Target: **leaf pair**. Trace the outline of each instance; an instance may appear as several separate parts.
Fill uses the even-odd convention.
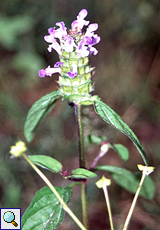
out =
[[[135,134],[121,118],[118,114],[114,112],[111,108],[101,101],[101,99],[97,96],[92,96],[94,97],[89,97],[86,99],[88,104],[94,104],[94,108],[96,113],[106,122],[111,125],[115,128],[123,133],[132,140],[132,141],[141,155],[146,166],[148,163],[145,152],[140,142]],[[44,96],[33,105],[29,111],[29,112],[26,119],[24,127],[24,134],[28,142],[30,142],[33,138],[34,132],[36,128],[40,122],[50,111],[54,106],[56,101],[61,95],[59,90],[52,92]],[[73,97],[80,97],[80,95],[76,95]],[[85,101],[83,101],[82,104],[85,104]]]
[[[41,167],[49,170],[55,173],[62,173],[62,164],[58,161],[51,157],[43,155],[31,155],[27,157],[35,164]],[[97,176],[96,174],[88,170],[81,168],[77,168],[70,173],[72,174],[67,175],[67,178],[86,179],[92,178]]]
[[[101,165],[94,168],[94,171],[106,171],[110,173],[112,177],[118,185],[130,192],[135,193],[138,187],[141,173],[139,174],[135,174],[127,170],[120,167],[113,166],[107,165]],[[31,161],[35,164],[41,167],[49,170],[55,173],[61,173],[62,171],[62,166],[60,162],[51,157],[42,155],[31,155],[33,156],[28,156]],[[140,195],[146,198],[147,199],[151,199],[154,197],[155,191],[155,187],[153,182],[150,177],[146,177],[140,193]],[[97,176],[95,173],[85,169],[81,168],[77,168],[71,172],[71,175],[68,175],[67,178],[86,179],[93,178]]]

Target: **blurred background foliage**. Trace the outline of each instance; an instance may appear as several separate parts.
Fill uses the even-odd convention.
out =
[[[159,217],[160,213],[160,156],[159,152],[160,146],[160,38],[160,0],[154,0],[57,0],[8,0],[0,2],[0,135],[0,206],[4,208],[22,208],[22,214],[34,196],[36,191],[44,186],[43,182],[23,159],[11,160],[9,152],[10,146],[20,139],[25,141],[23,133],[23,126],[28,111],[33,103],[47,93],[57,89],[57,75],[40,79],[38,75],[38,70],[54,64],[59,58],[56,52],[48,53],[47,48],[48,44],[42,38],[48,33],[47,29],[55,26],[55,22],[64,21],[68,29],[82,7],[89,11],[87,18],[91,23],[96,22],[100,25],[97,32],[102,41],[96,46],[99,51],[98,56],[92,56],[90,60],[92,66],[97,66],[94,78],[96,85],[94,93],[99,95],[103,101],[113,108],[134,131],[142,143],[146,151],[150,164],[156,167],[154,172],[151,176],[156,186],[156,194],[153,200],[146,200],[140,197],[132,219],[130,229],[155,230],[160,229]],[[74,108],[69,107],[67,103],[59,101],[54,109],[38,128],[33,142],[28,144],[28,154],[42,154],[52,156],[63,163],[64,169],[69,171],[78,167],[76,128],[74,116]],[[133,171],[137,171],[137,163],[142,163],[141,157],[129,139],[106,124],[94,113],[92,107],[84,107],[83,112],[84,134],[105,135],[110,142],[123,144],[129,149],[130,159],[124,163],[112,150],[99,162],[104,164],[120,166]],[[88,190],[89,200],[89,216],[91,229],[97,230],[109,228],[106,208],[102,192],[98,190],[92,180],[89,184]],[[109,189],[115,224],[121,229],[132,199],[133,195],[122,189],[112,181],[112,185]],[[87,145],[86,150],[87,166],[90,166],[100,147]],[[73,197],[70,206],[74,209],[76,214],[80,216],[79,188],[75,187]],[[45,171],[45,173],[56,186],[65,186],[69,183],[57,175]],[[65,222],[57,229],[76,229],[71,220],[66,216]],[[104,176],[109,176],[106,172]]]

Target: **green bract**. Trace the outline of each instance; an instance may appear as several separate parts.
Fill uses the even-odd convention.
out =
[[[81,58],[83,57],[78,56],[76,52],[67,52],[63,51],[62,54],[60,61],[61,62],[64,64],[61,67],[61,74],[60,74],[58,83],[60,88],[59,89],[62,95],[64,96],[75,95],[86,96],[90,94],[90,92],[92,92],[94,88],[93,85],[94,85],[92,80],[91,80],[93,68],[90,67],[88,57]],[[68,76],[68,72],[74,67],[77,68],[77,74],[76,76],[72,78]]]

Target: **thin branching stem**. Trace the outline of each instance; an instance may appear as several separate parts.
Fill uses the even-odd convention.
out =
[[[74,214],[63,200],[59,194],[51,183],[48,179],[37,167],[28,157],[25,153],[22,153],[23,156],[31,166],[38,174],[44,181],[52,191],[62,205],[64,210],[67,212],[80,228],[80,229],[85,230],[87,230],[87,228],[85,228],[79,220]]]
[[[106,201],[108,211],[110,224],[111,230],[114,230],[113,222],[111,208],[110,206],[110,202],[108,193],[106,184],[104,182],[103,187],[103,189]]]
[[[137,190],[132,203],[128,214],[124,225],[123,230],[127,230],[131,217],[133,213],[133,211],[135,207],[137,201],[140,191],[141,188],[144,181],[146,175],[147,175],[145,171],[145,169],[142,174],[142,177],[140,181],[139,186]]]

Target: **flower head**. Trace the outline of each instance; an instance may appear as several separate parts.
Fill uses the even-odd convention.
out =
[[[102,176],[102,178],[96,182],[96,184],[98,188],[102,188],[104,186],[109,186],[111,184],[111,180],[110,179],[106,179],[105,176]]]
[[[139,164],[137,165],[139,170],[141,171],[146,175],[148,175],[153,172],[155,167],[151,166],[144,166]]]
[[[63,65],[65,61],[62,60],[63,58],[64,52],[65,52],[69,53],[69,57],[72,56],[73,51],[77,56],[79,58],[83,58],[88,57],[92,54],[95,55],[98,53],[97,49],[93,46],[100,42],[100,38],[98,35],[93,33],[98,29],[98,25],[99,24],[95,23],[89,25],[89,21],[86,21],[85,18],[86,17],[88,13],[86,9],[82,9],[79,13],[76,20],[74,20],[71,24],[71,29],[67,29],[65,26],[64,22],[57,22],[56,25],[58,28],[52,27],[54,28],[49,28],[48,31],[49,35],[44,36],[44,40],[49,43],[48,50],[50,52],[54,49],[58,54],[61,60],[60,60],[61,64],[57,67],[58,66],[54,66],[54,69],[49,66],[45,69],[39,70],[39,76],[42,78],[46,76],[50,76],[54,73],[60,73],[64,72],[63,69],[67,70],[65,65]],[[77,66],[71,64],[70,63],[68,67],[67,77],[65,74],[65,77],[74,78],[78,75],[78,63]],[[82,32],[82,30],[85,26],[89,26],[86,28],[86,32]]]
[[[10,154],[15,155],[13,156],[18,157],[27,150],[27,149],[24,142],[20,141],[18,141],[15,146],[11,146]]]

